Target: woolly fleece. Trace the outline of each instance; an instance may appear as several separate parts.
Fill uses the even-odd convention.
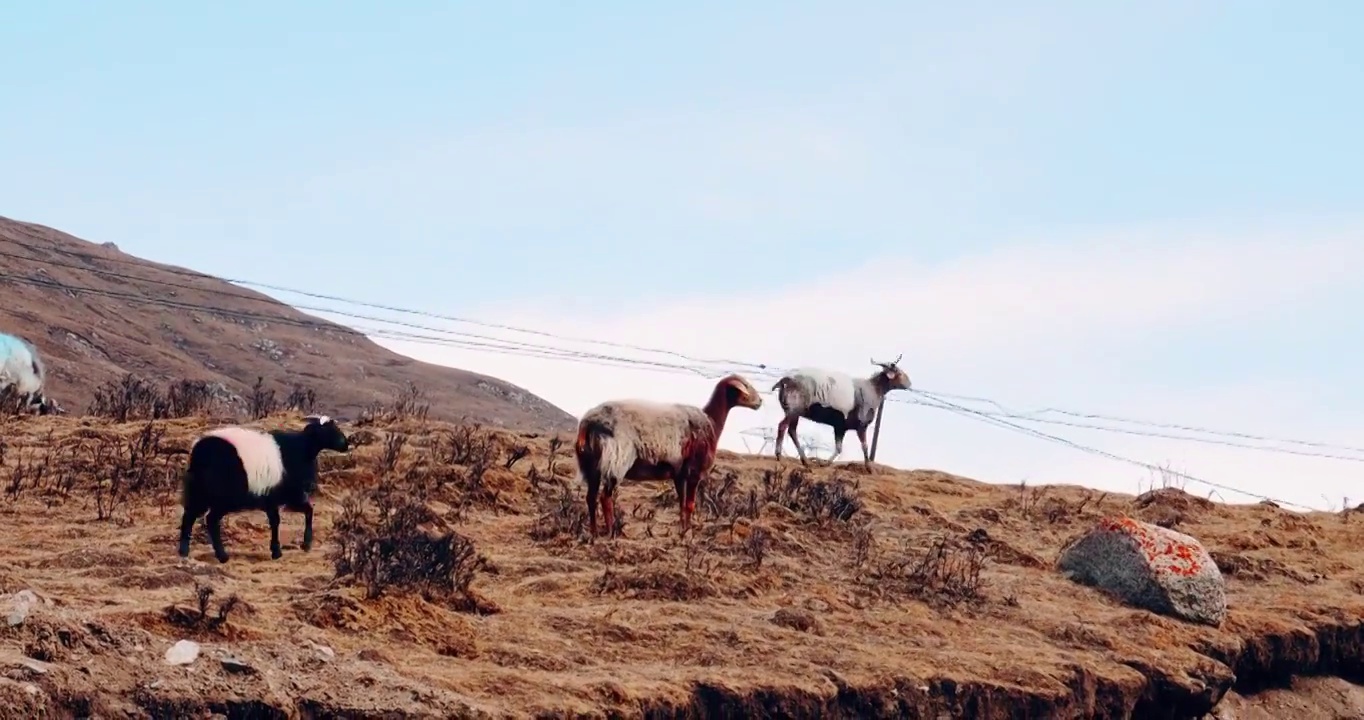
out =
[[[235,447],[247,477],[248,489],[254,494],[260,496],[269,493],[283,479],[284,469],[280,449],[271,434],[240,427],[226,427],[213,430],[205,435],[225,439]]]

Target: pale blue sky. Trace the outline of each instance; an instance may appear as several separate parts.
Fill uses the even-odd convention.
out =
[[[31,3],[10,8],[0,29],[0,214],[56,227],[134,254],[229,276],[474,317],[546,317],[546,306],[584,318],[608,313],[616,296],[649,308],[673,297],[737,297],[732,307],[838,273],[887,293],[930,276],[959,291],[955,267],[1027,247],[1082,250],[1121,236],[1154,253],[1200,237],[1221,250],[1200,268],[1217,277],[1263,227],[1276,227],[1275,243],[1337,239],[1287,281],[1246,270],[1280,294],[1240,313],[1235,307],[1099,337],[1047,354],[1000,346],[995,360],[1036,365],[984,368],[985,360],[919,360],[923,386],[965,393],[1008,392],[1022,404],[1068,400],[1107,412],[1124,405],[1120,385],[1179,394],[1228,385],[1320,388],[1310,414],[1322,432],[1363,430],[1364,383],[1358,381],[1364,287],[1357,276],[1358,241],[1364,192],[1364,4],[1344,2],[1039,2],[457,3],[456,2]],[[859,372],[867,354],[933,353],[916,325],[889,341],[862,333],[827,360]],[[817,352],[787,338],[795,328],[755,321],[763,361],[801,365]],[[1070,396],[1060,386],[1021,382],[1070,363],[1106,391]],[[943,316],[928,297],[888,309],[890,315]],[[845,305],[849,316],[888,314],[872,297]],[[1147,302],[1138,291],[1112,301],[1117,313]],[[503,359],[452,361],[497,374]],[[526,377],[509,377],[555,400],[553,390]],[[752,358],[736,348],[711,346],[710,353]],[[1180,407],[1165,407],[1156,419],[1180,419]],[[667,348],[696,339],[653,338]],[[1252,300],[1255,286],[1228,281]]]

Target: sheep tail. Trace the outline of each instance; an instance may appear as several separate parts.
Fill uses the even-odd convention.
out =
[[[603,440],[615,436],[612,428],[598,420],[588,418],[580,421],[578,434],[575,443],[575,457],[580,475],[584,480],[593,481],[600,477],[600,467],[603,454]]]
[[[591,454],[599,454],[601,449],[601,438],[614,436],[613,430],[601,421],[592,419],[584,419],[579,424],[579,428],[575,444],[575,452],[580,456]]]

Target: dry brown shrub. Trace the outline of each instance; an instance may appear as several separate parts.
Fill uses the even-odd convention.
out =
[[[239,596],[233,594],[219,601],[217,609],[210,614],[211,599],[215,592],[211,586],[195,583],[195,607],[189,608],[179,605],[169,605],[163,610],[166,621],[179,628],[198,633],[202,632],[220,634],[224,632],[233,611],[243,604]]]
[[[940,534],[934,537],[926,547],[918,548],[905,541],[894,556],[873,561],[863,580],[874,586],[878,592],[913,597],[934,605],[951,605],[976,602],[984,599],[981,573],[985,565],[987,553],[982,545],[970,538],[963,539]]]
[[[410,479],[400,488],[393,480],[384,479],[372,490],[351,494],[343,501],[341,515],[332,526],[335,547],[330,555],[337,580],[364,587],[368,599],[376,599],[391,590],[419,593],[426,600],[443,602],[457,610],[484,614],[496,612],[496,607],[481,599],[470,587],[478,573],[487,567],[487,559],[477,552],[472,541],[457,532],[432,533],[421,526],[436,519],[427,506],[424,482]],[[373,517],[367,512],[373,506]]]

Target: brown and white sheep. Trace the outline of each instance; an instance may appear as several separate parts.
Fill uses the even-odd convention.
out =
[[[762,403],[760,393],[740,375],[729,375],[718,382],[704,407],[632,399],[610,400],[590,409],[581,418],[575,446],[575,454],[579,471],[587,485],[587,508],[592,537],[597,537],[597,504],[599,500],[609,536],[615,536],[614,498],[620,480],[672,479],[678,496],[681,526],[684,533],[689,529],[697,489],[713,464],[718,443],[731,408],[759,409]]]

